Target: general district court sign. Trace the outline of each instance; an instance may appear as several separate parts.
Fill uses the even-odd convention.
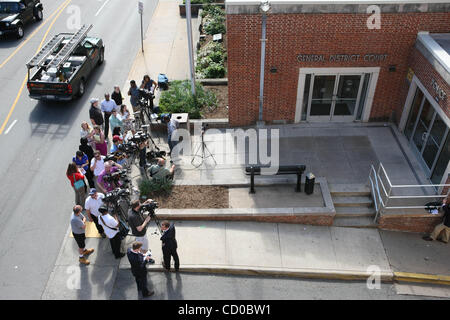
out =
[[[319,54],[301,54],[297,55],[297,60],[300,62],[357,62],[361,61],[370,62],[385,62],[388,56],[387,54],[373,54],[367,53],[369,54],[333,54],[329,55]]]

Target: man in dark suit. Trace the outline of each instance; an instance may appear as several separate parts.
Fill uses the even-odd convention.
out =
[[[142,246],[142,242],[133,242],[132,248],[128,248],[127,252],[127,256],[129,261],[131,265],[131,269],[132,273],[135,278],[137,284],[138,290],[142,292],[143,298],[148,297],[154,294],[154,291],[149,291],[147,287],[147,273],[146,264],[149,262],[154,262],[149,255],[145,256],[139,251]]]
[[[164,261],[163,265],[166,270],[170,272],[170,266],[171,256],[174,259],[175,271],[179,272],[179,258],[177,252],[177,242],[175,238],[175,225],[166,220],[161,223],[161,228],[163,232],[162,236],[160,239],[162,242],[163,259]]]

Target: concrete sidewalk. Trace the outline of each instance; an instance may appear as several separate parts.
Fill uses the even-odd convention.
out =
[[[328,227],[275,223],[193,221],[176,221],[176,227],[181,272],[193,272],[296,277],[301,278],[314,278],[330,280],[355,280],[366,281],[375,269],[379,272],[381,281],[390,282],[396,281],[417,282],[432,284],[449,284],[450,274],[450,253],[447,245],[437,242],[424,242],[418,234],[380,231],[373,229]],[[78,264],[77,245],[68,232],[64,241],[54,269],[41,299],[110,299],[118,271],[130,269],[127,257],[123,258],[119,261],[113,257],[108,239],[94,238],[87,238],[87,247],[93,247],[96,251],[88,258],[92,263],[88,266]],[[151,223],[147,231],[149,238],[155,264],[148,266],[150,272],[163,271],[161,245],[155,224]],[[134,241],[134,237],[130,236],[123,242],[123,252]],[[406,271],[411,278],[405,278]],[[448,294],[450,289],[442,289]],[[435,281],[438,277],[442,281]]]
[[[329,279],[367,279],[368,275],[367,270],[369,266],[375,265],[379,267],[382,279],[387,281],[392,280],[392,273],[378,231],[346,228],[310,226],[290,224],[239,222],[187,221],[177,221],[176,225],[178,248],[182,271],[203,272],[220,272],[224,273],[282,275],[313,278],[317,277]],[[151,271],[161,270],[162,253],[160,247],[159,235],[152,234],[150,240],[152,251],[157,264],[148,266]],[[123,258],[119,268],[129,268],[129,262]]]
[[[177,80],[184,80],[189,78],[187,30],[186,19],[180,16],[178,5],[183,3],[181,0],[159,0],[158,4],[144,38],[143,44],[144,52],[140,50],[137,54],[125,84],[124,83],[122,91],[125,98],[124,103],[130,106],[128,92],[130,80],[135,80],[139,87],[144,75],[148,74],[153,80],[157,81],[157,77],[159,73],[165,73],[170,81]],[[192,24],[194,51],[194,56],[196,53],[195,46],[199,39],[199,34],[198,30],[200,21],[198,17],[192,17]],[[155,91],[155,105],[159,105],[160,90]]]

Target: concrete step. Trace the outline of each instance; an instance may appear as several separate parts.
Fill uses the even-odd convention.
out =
[[[370,196],[356,196],[348,197],[336,196],[332,196],[332,199],[335,207],[371,207],[373,202]]]
[[[364,228],[377,228],[377,223],[374,222],[373,217],[340,217],[336,216],[333,223],[333,226],[340,227]]]
[[[329,189],[332,196],[369,196],[370,194],[370,190],[368,186],[367,185],[359,184],[329,184]]]
[[[374,217],[376,213],[375,208],[373,207],[356,207],[352,206],[348,207],[341,207],[337,206],[339,207],[335,207],[336,213],[336,217]]]

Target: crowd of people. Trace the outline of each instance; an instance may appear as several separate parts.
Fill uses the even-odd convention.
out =
[[[93,222],[101,237],[109,239],[113,255],[118,259],[123,258],[126,254],[130,262],[132,272],[135,277],[138,288],[145,297],[153,294],[146,288],[146,273],[145,264],[155,262],[151,257],[147,235],[147,226],[151,219],[149,215],[145,216],[141,208],[140,200],[132,201],[128,216],[128,224],[132,234],[137,239],[126,253],[121,252],[121,246],[122,236],[120,232],[120,220],[114,213],[110,213],[107,206],[103,202],[105,195],[120,186],[120,181],[116,182],[105,178],[115,172],[129,166],[127,153],[121,152],[121,144],[126,143],[133,137],[136,131],[133,127],[133,117],[125,104],[119,86],[114,86],[112,94],[105,93],[104,98],[101,102],[95,98],[90,99],[89,117],[90,123],[85,121],[81,122],[80,139],[80,144],[67,168],[66,175],[75,193],[75,203],[70,221],[73,235],[79,249],[79,263],[89,265],[88,256],[93,253],[95,249],[86,249],[86,238],[85,234],[87,222]],[[148,147],[148,140],[138,142],[139,156],[139,166],[144,170],[148,170],[151,179],[162,179],[173,178],[175,165],[165,168],[165,159],[157,158],[157,164],[148,165],[146,159],[146,151]],[[163,251],[164,259],[163,266],[170,271],[170,260],[173,256],[176,272],[179,268],[179,260],[176,251],[175,226],[167,221],[163,221],[161,225]],[[132,79],[128,93],[134,113],[139,111],[139,89]],[[158,84],[146,75],[143,79],[140,87],[153,93],[158,88]],[[113,155],[115,160],[107,160]],[[148,204],[148,200],[142,204]]]

